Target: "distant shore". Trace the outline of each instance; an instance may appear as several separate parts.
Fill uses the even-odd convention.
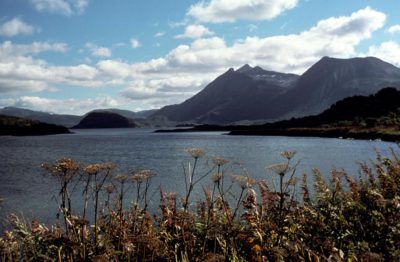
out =
[[[369,128],[340,127],[320,128],[308,128],[304,127],[290,128],[263,128],[260,126],[224,126],[204,125],[200,125],[189,128],[163,129],[154,131],[157,133],[167,133],[190,132],[199,132],[226,131],[228,135],[264,136],[281,136],[304,137],[314,137],[337,138],[341,138],[346,139],[350,138],[354,139],[371,140],[379,140],[393,142],[400,141],[400,132],[389,129]]]

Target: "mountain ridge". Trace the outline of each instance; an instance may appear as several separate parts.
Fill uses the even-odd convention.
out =
[[[291,118],[317,114],[328,108],[333,104],[343,98],[358,95],[370,95],[387,86],[400,87],[400,68],[374,57],[360,57],[344,59],[327,57],[323,57],[301,75],[288,74],[265,70],[259,67],[252,67],[246,64],[235,71],[231,68],[211,82],[205,88],[195,95],[179,104],[163,107],[150,117],[159,117],[178,122],[202,124],[233,124],[243,121],[257,121],[272,122]]]

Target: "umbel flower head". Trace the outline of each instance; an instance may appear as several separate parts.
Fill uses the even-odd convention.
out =
[[[79,165],[75,160],[68,158],[64,158],[57,160],[56,163],[52,165],[48,164],[42,164],[42,167],[53,173],[64,173],[70,171],[76,171],[78,170],[80,166]]]
[[[96,174],[103,171],[104,170],[109,170],[113,168],[114,166],[113,164],[109,163],[102,163],[98,164],[91,164],[84,167],[84,170],[87,174],[92,175]]]
[[[114,177],[115,180],[121,183],[124,183],[128,181],[129,176],[126,174],[120,174],[122,175],[118,175]]]
[[[131,178],[133,182],[141,183],[156,175],[153,171],[146,169],[135,173],[134,174]]]
[[[214,165],[217,166],[222,166],[228,163],[229,161],[221,157],[214,157],[211,159]]]
[[[296,151],[283,151],[282,153],[281,151],[281,156],[289,160],[293,158],[296,153]]]
[[[205,153],[203,149],[199,148],[189,148],[184,151],[187,153],[192,157],[196,159],[202,157]]]
[[[42,167],[52,174],[52,176],[57,177],[60,181],[64,182],[68,182],[72,180],[72,178],[76,175],[80,168],[80,165],[75,160],[68,158],[63,158],[59,160],[58,160],[53,164],[48,164],[46,163],[41,165]]]
[[[266,169],[268,169],[281,176],[285,175],[285,174],[289,169],[289,165],[286,163],[278,163],[266,167]]]
[[[253,179],[249,177],[240,175],[233,175],[233,181],[238,183],[238,184],[242,189],[251,188],[252,185],[256,183],[256,180]]]
[[[218,173],[214,173],[211,177],[212,181],[216,183],[220,181],[222,179],[223,175],[224,174],[220,172]]]

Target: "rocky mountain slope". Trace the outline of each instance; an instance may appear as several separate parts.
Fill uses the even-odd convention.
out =
[[[339,100],[348,97],[356,95],[370,95],[387,86],[400,87],[400,69],[386,62],[374,57],[343,59],[324,57],[300,76],[267,71],[259,67],[252,67],[246,65],[237,70],[230,69],[213,81],[197,94],[180,104],[167,106],[156,112],[152,117],[157,117],[179,122],[217,124],[224,124],[237,123],[243,121],[265,121],[269,122],[320,113]]]

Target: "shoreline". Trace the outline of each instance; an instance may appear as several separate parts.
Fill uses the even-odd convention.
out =
[[[367,140],[380,140],[390,142],[400,141],[400,132],[395,133],[385,132],[389,129],[366,129],[342,127],[330,128],[308,128],[304,127],[288,128],[269,128],[238,126],[222,126],[202,125],[196,127],[181,129],[183,128],[169,129],[161,129],[153,131],[156,133],[170,133],[193,132],[212,132],[223,131],[230,132],[226,135],[239,136],[278,136],[301,137],[312,137],[335,138]]]

